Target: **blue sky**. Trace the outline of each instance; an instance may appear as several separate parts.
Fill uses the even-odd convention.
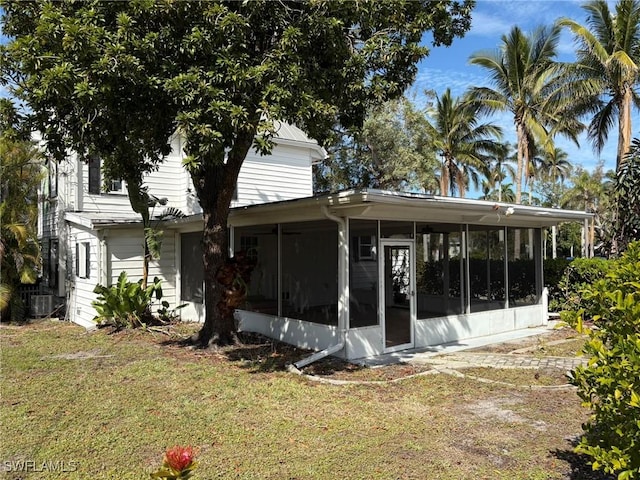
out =
[[[440,47],[432,48],[430,55],[420,63],[416,82],[410,90],[410,94],[415,95],[416,103],[420,104],[421,94],[425,89],[432,89],[441,94],[448,86],[454,95],[460,95],[470,86],[490,86],[489,79],[483,68],[469,65],[468,60],[472,53],[482,50],[495,50],[500,44],[502,35],[508,33],[514,25],[518,25],[524,32],[529,32],[541,25],[550,25],[559,17],[568,17],[585,24],[586,19],[581,0],[478,0],[472,14],[472,29],[461,39],[455,39],[451,47]],[[592,171],[600,159],[604,160],[605,169],[614,169],[617,143],[617,125],[610,134],[608,143],[599,157],[595,154],[589,141],[583,136],[580,140],[580,148],[562,138],[556,138],[556,145],[568,152],[570,161],[575,165],[579,164]],[[559,47],[559,61],[571,61],[575,59],[573,37],[566,30],[562,35]],[[510,114],[498,114],[491,119],[503,128],[505,139],[511,142],[515,142],[515,129]],[[633,120],[633,136],[637,135],[637,129],[640,124],[640,116],[636,113]],[[615,4],[610,1],[610,9],[615,10]]]

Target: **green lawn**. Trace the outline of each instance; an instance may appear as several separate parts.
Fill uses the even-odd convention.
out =
[[[0,479],[144,479],[160,462],[165,448],[177,444],[192,444],[199,453],[195,479],[570,479],[569,473],[580,466],[568,440],[580,434],[586,415],[573,391],[519,389],[440,374],[419,376],[395,383],[332,385],[311,381],[280,368],[286,358],[278,348],[256,352],[247,347],[223,353],[192,351],[168,342],[165,334],[86,332],[81,327],[49,321],[23,326],[1,326],[1,414]],[[65,466],[66,472],[38,471],[43,464]],[[20,461],[31,461],[29,472],[10,469]],[[297,352],[286,348],[287,356]]]

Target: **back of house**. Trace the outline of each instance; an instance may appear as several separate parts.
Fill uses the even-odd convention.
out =
[[[39,196],[40,207],[39,232],[43,255],[43,269],[38,300],[47,299],[46,305],[66,304],[66,319],[90,327],[96,314],[91,304],[96,298],[94,291],[97,284],[108,285],[115,283],[120,273],[124,270],[132,282],[141,279],[144,250],[142,219],[131,209],[125,182],[121,180],[104,181],[99,157],[80,158],[72,153],[65,162],[58,164],[50,163]],[[163,299],[169,301],[171,308],[183,303],[189,305],[182,311],[185,318],[196,320],[202,319],[201,287],[195,292],[182,292],[181,287],[188,287],[195,281],[188,273],[184,275],[180,271],[193,263],[203,265],[197,254],[202,230],[201,209],[190,177],[181,164],[185,156],[183,139],[177,134],[171,140],[172,151],[159,166],[158,170],[151,173],[143,180],[150,196],[152,225],[163,230],[160,259],[150,261],[149,278],[158,277],[163,281]],[[312,196],[312,164],[324,158],[327,152],[295,126],[281,124],[271,156],[260,156],[251,150],[241,169],[232,205],[236,207]],[[184,216],[183,221],[167,224],[156,219],[170,210]],[[40,309],[31,313],[46,314],[51,312]]]

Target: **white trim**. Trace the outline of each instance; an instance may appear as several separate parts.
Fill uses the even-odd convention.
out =
[[[382,335],[382,345],[384,353],[388,353],[396,351],[409,349],[414,347],[415,343],[416,306],[415,283],[415,244],[414,240],[406,239],[379,239],[379,258],[381,259],[378,264],[379,286],[379,316]],[[409,272],[410,276],[409,291],[409,307],[410,335],[410,342],[389,347],[386,346],[386,314],[385,316],[386,305],[385,263],[386,263],[385,247],[405,247],[409,249]]]

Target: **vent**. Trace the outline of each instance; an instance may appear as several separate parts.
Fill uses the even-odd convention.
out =
[[[50,315],[53,311],[53,295],[32,295],[30,298],[30,310],[31,316],[36,317],[44,317]]]

